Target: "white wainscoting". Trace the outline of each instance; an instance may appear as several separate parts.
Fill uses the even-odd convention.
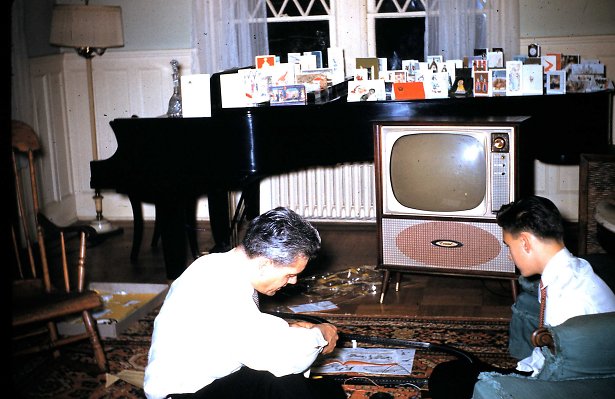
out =
[[[73,52],[30,59],[30,73],[32,81],[36,120],[33,126],[39,134],[43,143],[42,180],[42,204],[47,213],[58,223],[68,223],[78,219],[85,220],[93,219],[95,215],[93,192],[89,185],[90,175],[90,162],[93,158],[90,129],[86,68],[86,61]],[[107,159],[115,153],[118,146],[109,123],[113,119],[137,115],[141,117],[154,117],[166,114],[169,98],[172,93],[172,72],[170,62],[173,58],[179,61],[181,71],[191,71],[191,49],[182,50],[125,52],[108,50],[103,56],[94,57],[92,61],[98,150],[98,160]],[[103,192],[103,213],[106,218],[114,220],[132,219],[132,210],[126,196],[111,192]],[[145,218],[153,219],[154,211],[152,205],[144,205]]]

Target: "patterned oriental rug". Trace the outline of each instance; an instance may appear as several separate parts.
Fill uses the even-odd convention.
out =
[[[88,345],[78,344],[65,348],[59,358],[53,359],[50,355],[15,359],[12,369],[13,398],[129,398],[145,398],[142,388],[126,381],[130,378],[117,379],[113,377],[120,373],[141,376],[147,361],[147,355],[153,323],[157,309],[116,338],[103,340],[111,371],[106,376],[97,373]],[[500,367],[514,367],[515,361],[507,354],[508,334],[508,321],[504,320],[440,318],[363,317],[322,314],[314,314],[337,325],[342,333],[387,338],[393,338],[450,345],[474,354],[482,361]],[[373,392],[383,391],[391,393],[394,398],[427,398],[426,381],[433,367],[443,361],[453,359],[450,355],[421,349],[416,352],[412,373],[412,384],[388,386],[377,381],[362,380],[359,385],[354,378],[345,379],[345,388],[349,398],[356,399],[368,398]]]

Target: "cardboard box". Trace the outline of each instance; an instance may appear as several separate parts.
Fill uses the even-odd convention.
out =
[[[115,338],[125,330],[158,306],[163,302],[169,287],[165,284],[106,283],[92,282],[88,287],[100,293],[105,302],[104,308],[99,311],[94,311],[93,315],[97,322],[100,335],[104,338],[108,337]],[[63,335],[75,335],[83,333],[85,329],[81,318],[78,317],[58,323],[58,332]]]

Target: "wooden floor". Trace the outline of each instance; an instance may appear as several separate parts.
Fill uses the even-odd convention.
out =
[[[445,316],[464,317],[510,318],[513,300],[510,281],[504,280],[429,275],[406,273],[402,275],[400,291],[396,292],[394,281],[391,281],[389,290],[381,305],[380,292],[382,272],[373,269],[377,262],[377,238],[375,224],[364,223],[340,224],[332,223],[324,224],[314,223],[321,235],[323,243],[320,256],[308,266],[301,278],[312,276],[316,278],[342,274],[342,270],[352,273],[358,267],[371,272],[365,279],[370,289],[355,289],[349,294],[334,296],[331,300],[339,307],[331,313],[366,315]],[[166,283],[166,279],[161,245],[155,248],[150,247],[153,224],[147,222],[138,263],[131,264],[129,257],[132,241],[132,222],[113,222],[114,226],[123,228],[123,233],[109,237],[102,242],[88,249],[88,271],[91,281],[104,282]],[[261,302],[265,308],[282,310],[286,306],[318,301],[319,297],[308,297],[289,286],[272,298],[262,298]],[[206,223],[199,223],[198,239],[200,250],[205,251],[214,245]]]

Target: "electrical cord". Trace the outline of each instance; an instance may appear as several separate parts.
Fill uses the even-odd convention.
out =
[[[458,358],[463,359],[471,365],[480,364],[482,361],[472,354],[461,349],[453,347],[449,345],[392,338],[386,338],[369,336],[354,334],[338,333],[338,342],[351,342],[353,341],[372,344],[424,349],[424,350],[440,352],[452,355]],[[285,319],[292,319],[310,322],[315,324],[326,323],[330,323],[327,319],[317,316],[311,315],[280,312],[265,312]]]

